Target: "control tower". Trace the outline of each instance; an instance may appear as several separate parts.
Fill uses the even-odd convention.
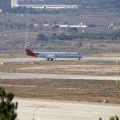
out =
[[[11,7],[13,8],[14,7],[18,7],[19,5],[18,4],[18,0],[11,0]]]

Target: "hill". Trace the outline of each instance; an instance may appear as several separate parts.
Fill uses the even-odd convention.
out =
[[[11,3],[10,0],[0,0],[0,9],[4,10],[2,11],[4,12],[9,11],[10,7],[11,7]]]
[[[27,0],[28,3],[38,3],[45,4],[43,3],[48,4],[76,4],[82,6],[97,6],[107,8],[119,8],[120,6],[120,1],[118,0],[38,0],[40,1],[36,0],[37,1],[33,0]],[[24,1],[25,3],[25,0]]]
[[[118,0],[19,0],[19,3],[22,4],[71,4],[69,5],[75,4],[79,5],[81,9],[86,11],[86,8],[93,9],[97,8],[97,11],[106,10],[106,9],[110,11],[112,11],[110,10],[117,12],[115,11],[120,11],[120,1]],[[9,4],[11,4],[10,0],[0,0],[0,9],[3,9],[3,12],[7,12],[5,11],[9,12],[11,7],[11,5]]]

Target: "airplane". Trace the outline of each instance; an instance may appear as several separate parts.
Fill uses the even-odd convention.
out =
[[[27,47],[24,47],[27,54],[26,55],[34,57],[40,57],[47,58],[48,62],[49,60],[53,61],[53,59],[58,58],[79,58],[79,61],[82,57],[82,55],[80,53],[76,52],[34,52]]]

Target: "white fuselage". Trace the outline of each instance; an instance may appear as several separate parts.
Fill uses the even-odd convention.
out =
[[[61,58],[80,58],[78,59],[82,58],[82,55],[76,52],[35,52],[35,54],[39,57],[47,58],[48,59]]]
[[[47,60],[51,60],[51,61],[55,58],[79,58],[79,61],[82,57],[82,55],[77,52],[34,52],[28,48],[25,48],[26,54],[33,57],[40,57],[47,58]]]

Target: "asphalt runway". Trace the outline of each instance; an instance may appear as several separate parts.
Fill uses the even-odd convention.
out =
[[[31,79],[29,78],[34,79],[34,78],[41,79],[45,78],[52,79],[50,78],[55,79],[82,79],[97,80],[116,80],[116,79],[120,80],[119,76],[117,79],[116,76],[98,76],[82,75],[75,75],[59,74],[41,74],[25,73],[2,73],[1,71],[0,75],[0,78],[3,79]],[[47,59],[41,58],[10,58],[4,59],[0,58],[0,62],[23,62],[38,61],[43,61]],[[80,60],[85,61],[119,61],[120,59],[120,58],[115,58],[111,57],[113,58],[105,57],[84,57]],[[62,61],[69,60],[73,60],[77,61],[79,59],[73,58],[74,59],[66,58],[58,58],[54,60]],[[51,62],[55,62],[53,61],[48,61]]]
[[[38,61],[43,61],[47,59],[43,58],[36,58],[30,57],[32,58],[5,58],[7,59],[0,58],[0,62],[25,62]],[[80,60],[85,61],[120,61],[120,57],[84,57]],[[64,61],[71,60],[72,62],[72,60],[76,61],[80,61],[76,58],[57,58],[53,60],[60,61]]]
[[[80,79],[87,80],[85,79],[90,80],[116,80],[116,79],[120,80],[120,77],[116,78],[116,76],[99,76],[85,75],[73,75],[69,74],[71,75],[65,74],[41,74],[27,73],[4,73],[0,72],[0,78],[3,79],[45,79],[43,78],[52,79],[71,79],[69,80],[74,79]]]
[[[112,116],[118,115],[116,116],[120,117],[120,105],[118,104],[100,103],[75,102],[61,101],[42,100],[36,99],[38,100],[32,99],[24,99],[18,98],[14,100],[18,102],[18,108],[17,112],[18,114],[18,119],[21,120],[99,120],[99,119],[101,116],[103,120],[110,120],[108,119]]]

